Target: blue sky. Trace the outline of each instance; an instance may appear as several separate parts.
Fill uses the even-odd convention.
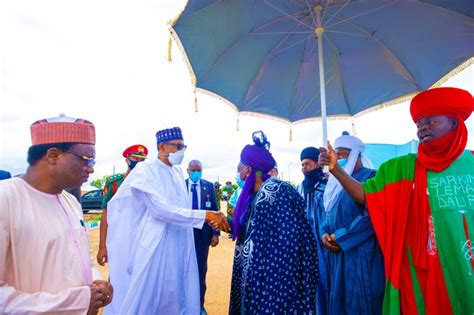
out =
[[[155,132],[160,129],[175,126],[181,126],[188,146],[184,163],[197,158],[203,162],[205,179],[222,181],[234,179],[241,148],[250,141],[253,130],[264,130],[272,144],[272,150],[284,179],[300,181],[302,177],[299,167],[299,152],[308,145],[321,146],[321,125],[318,121],[293,125],[293,141],[289,141],[290,125],[271,120],[247,116],[239,117],[239,131],[236,130],[237,114],[232,108],[209,96],[198,93],[198,112],[194,112],[194,96],[190,76],[180,51],[173,45],[173,62],[167,62],[168,37],[167,22],[178,14],[186,2],[181,0],[139,1],[121,1],[5,0],[0,2],[0,167],[18,175],[26,169],[26,153],[30,143],[29,127],[33,121],[64,113],[68,116],[85,118],[95,123],[97,132],[97,167],[92,179],[127,169],[120,153],[129,145],[141,143],[150,147],[150,157],[156,157]],[[366,143],[405,143],[416,137],[415,128],[408,111],[408,103],[401,103],[354,119],[356,133]],[[474,70],[472,66],[443,85],[465,88],[474,94]],[[333,140],[344,130],[352,130],[351,120],[329,120],[329,139]],[[474,130],[474,120],[472,116],[466,123],[472,136]],[[467,147],[474,148],[474,143],[471,138]]]

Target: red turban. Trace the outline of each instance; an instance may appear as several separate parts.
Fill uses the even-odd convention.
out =
[[[462,89],[449,87],[442,87],[440,88],[436,88],[424,91],[418,94],[412,99],[410,109],[411,115],[415,123],[422,117],[430,115],[441,115],[461,118],[465,120],[470,116],[474,109],[474,105],[473,96],[467,91]]]

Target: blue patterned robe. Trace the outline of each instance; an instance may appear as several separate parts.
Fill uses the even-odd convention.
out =
[[[325,212],[323,225],[321,229],[322,234],[335,234],[337,242],[341,249],[338,253],[325,250],[326,262],[328,314],[368,314],[381,314],[385,281],[384,274],[383,258],[369,217],[365,208],[356,204],[354,200],[343,190],[333,207]],[[362,182],[375,175],[375,171],[364,167],[351,176],[358,181]]]
[[[277,314],[315,314],[315,308],[316,288],[318,280],[318,261],[314,234],[306,218],[305,203],[301,196],[289,184],[276,179],[270,178],[262,184],[253,201],[246,228],[242,232],[237,240],[235,251],[229,314],[262,314],[266,313]]]

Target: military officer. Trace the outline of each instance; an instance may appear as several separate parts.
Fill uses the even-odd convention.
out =
[[[103,192],[104,196],[102,206],[102,215],[100,227],[100,231],[99,250],[97,256],[97,262],[103,266],[107,263],[107,251],[106,247],[107,229],[108,226],[107,221],[107,203],[114,195],[126,177],[138,163],[143,161],[147,158],[148,150],[144,145],[137,144],[129,147],[122,153],[128,166],[127,171],[123,174],[117,174],[107,177]]]

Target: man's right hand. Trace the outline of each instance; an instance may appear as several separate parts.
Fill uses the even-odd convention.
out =
[[[97,261],[99,265],[104,266],[108,261],[107,250],[105,246],[99,246],[99,250],[97,256]]]
[[[335,240],[335,238],[334,234],[331,235],[327,234],[323,234],[322,237],[322,242],[324,247],[330,251],[335,252],[337,252],[341,249]]]
[[[329,140],[327,144],[328,148],[327,149],[322,147],[320,147],[320,154],[318,160],[318,164],[321,166],[327,166],[329,167],[329,171],[332,171],[337,164],[337,157],[336,153],[330,144]]]
[[[208,222],[211,227],[212,228],[217,231],[221,230],[225,232],[230,232],[230,227],[228,224],[227,219],[224,215],[223,213],[215,211],[206,211],[206,214],[205,221]]]
[[[93,283],[89,285],[91,293],[89,308],[87,314],[90,315],[96,315],[98,312],[99,308],[103,307],[104,305],[105,296],[102,290],[97,284]]]

